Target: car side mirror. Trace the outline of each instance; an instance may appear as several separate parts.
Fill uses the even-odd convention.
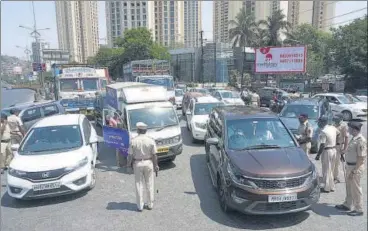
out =
[[[186,113],[186,115],[191,115],[191,111],[187,110]]]
[[[12,144],[11,146],[11,150],[14,151],[18,151],[18,150],[20,146],[19,144]]]
[[[208,138],[206,141],[207,144],[212,145],[218,145],[219,143],[219,142],[218,138]]]

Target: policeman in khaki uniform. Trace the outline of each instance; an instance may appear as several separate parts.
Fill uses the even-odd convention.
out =
[[[355,122],[348,123],[349,129],[349,133],[353,136],[349,143],[345,154],[346,166],[345,164],[346,172],[346,196],[345,201],[343,204],[335,206],[338,210],[349,211],[347,215],[354,216],[363,216],[363,205],[362,188],[360,184],[361,178],[363,175],[365,162],[367,155],[367,141],[360,132],[363,123]],[[354,210],[350,211],[353,207],[354,207]]]
[[[11,161],[13,157],[12,151],[11,148],[11,137],[10,128],[7,120],[7,116],[5,114],[1,114],[0,132],[1,144],[1,153],[0,160],[1,174],[3,174],[4,170],[6,170]]]
[[[260,107],[260,97],[253,88],[252,90],[251,97],[251,103],[253,106]]]
[[[326,117],[322,117],[318,122],[318,126],[319,126],[321,130],[319,138],[320,146],[317,155],[315,159],[319,160],[322,154],[322,181],[323,187],[320,192],[327,193],[335,191],[335,185],[333,175],[334,166],[336,157],[336,142],[339,138],[340,133],[334,126],[328,125],[328,120]]]
[[[138,136],[132,139],[129,149],[128,156],[128,167],[132,166],[134,170],[136,191],[136,198],[137,208],[140,213],[143,209],[144,205],[143,197],[144,187],[145,186],[148,196],[147,209],[151,210],[153,208],[154,194],[154,176],[153,172],[157,173],[159,169],[157,160],[156,151],[156,145],[155,140],[146,135],[147,129],[147,125],[141,122],[139,122],[136,124]]]
[[[333,119],[335,123],[335,127],[339,130],[340,134],[339,138],[336,145],[337,157],[335,158],[334,173],[334,180],[337,184],[338,183],[340,182],[339,175],[339,170],[341,159],[341,157],[346,150],[347,149],[348,141],[348,128],[347,124],[343,121],[343,115],[341,114],[337,114]]]
[[[305,152],[308,156],[310,153],[311,146],[311,142],[313,135],[313,129],[308,120],[308,115],[306,114],[302,114],[299,116],[299,120],[300,124],[298,128],[298,135],[297,139],[301,147]]]

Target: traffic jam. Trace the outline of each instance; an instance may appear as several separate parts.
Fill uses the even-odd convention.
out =
[[[218,202],[224,213],[234,210],[249,214],[272,214],[295,213],[307,210],[319,201],[322,191],[333,191],[329,177],[317,170],[311,159],[326,152],[330,148],[326,142],[322,144],[321,131],[327,126],[335,127],[337,118],[341,121],[352,121],[350,127],[357,127],[355,120],[367,118],[367,103],[363,101],[365,92],[358,96],[340,93],[320,93],[308,96],[274,87],[264,87],[257,89],[239,89],[232,87],[205,87],[195,86],[191,83],[175,83],[174,78],[166,73],[138,78],[134,81],[125,80],[116,82],[108,81],[104,71],[88,67],[66,67],[57,79],[58,101],[41,101],[17,105],[2,110],[2,123],[8,123],[11,142],[2,141],[6,155],[2,173],[6,180],[7,194],[16,200],[40,199],[65,195],[93,189],[99,179],[96,165],[99,161],[99,151],[102,146],[111,146],[120,162],[122,167],[126,166],[130,140],[138,136],[140,130],[139,123],[144,123],[147,135],[155,141],[156,152],[159,163],[176,161],[177,156],[185,152],[180,124],[184,120],[193,143],[202,145],[205,151],[205,158],[211,182],[218,195]],[[317,176],[323,174],[322,180]]]

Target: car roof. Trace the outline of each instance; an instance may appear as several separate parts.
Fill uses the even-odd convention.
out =
[[[289,103],[287,104],[292,105],[317,105],[322,103],[323,101],[317,98],[306,98],[302,99],[299,99],[292,101]]]
[[[315,96],[340,96],[343,94],[337,93],[321,93],[314,95]]]
[[[200,97],[195,97],[196,103],[216,103],[220,102],[219,100],[211,96],[198,96]]]
[[[223,115],[226,120],[242,119],[247,118],[277,118],[279,117],[267,108],[262,108],[250,106],[242,106],[236,105],[238,106],[220,106],[215,108],[216,111]]]
[[[2,109],[5,110],[9,110],[13,108],[16,108],[20,110],[23,110],[31,107],[38,106],[46,105],[52,103],[57,103],[60,101],[48,100],[41,100],[43,101],[38,101],[28,102],[24,103],[14,104],[7,108]]]
[[[34,127],[36,128],[43,127],[56,126],[75,125],[79,125],[79,120],[84,116],[80,114],[63,114],[61,115],[56,115],[48,117],[43,118],[43,119],[36,123]]]
[[[199,92],[187,92],[186,94],[191,97],[197,97],[204,96],[204,94]]]

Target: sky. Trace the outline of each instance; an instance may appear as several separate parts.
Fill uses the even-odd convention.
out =
[[[5,55],[16,56],[25,59],[24,48],[28,45],[29,49],[33,39],[29,34],[31,31],[18,27],[21,25],[29,27],[33,27],[33,18],[31,1],[3,1],[1,3],[1,54]],[[54,1],[34,1],[35,9],[37,28],[50,28],[50,30],[41,31],[41,39],[49,43],[51,48],[58,48],[57,32]],[[204,38],[210,40],[212,39],[212,17],[213,1],[204,1],[202,7],[202,28],[204,32]],[[338,16],[367,7],[367,1],[340,1],[336,3],[336,16]],[[105,2],[101,1],[98,3],[99,25],[99,38],[102,39],[106,38]],[[367,13],[367,8],[358,12],[335,18],[335,24],[363,16]],[[105,43],[105,40],[101,40],[100,43]],[[17,48],[16,46],[24,47],[22,48]]]

